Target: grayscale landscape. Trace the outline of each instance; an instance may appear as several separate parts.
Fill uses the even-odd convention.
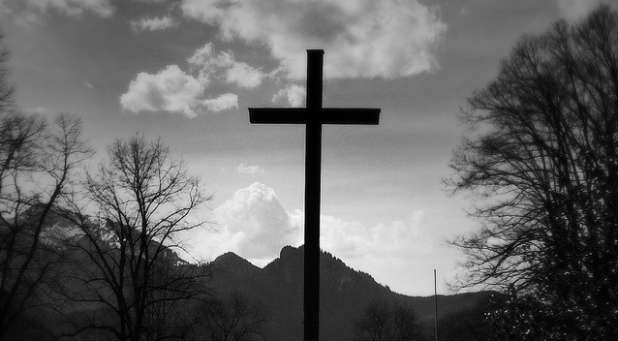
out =
[[[609,0],[0,0],[0,340],[425,340],[588,341],[618,340],[618,1]]]

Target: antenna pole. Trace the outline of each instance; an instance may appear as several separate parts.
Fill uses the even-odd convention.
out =
[[[436,277],[437,279],[436,273],[436,269],[434,269],[434,318],[434,332],[435,340],[437,341],[438,339],[438,326],[437,307],[437,284]]]

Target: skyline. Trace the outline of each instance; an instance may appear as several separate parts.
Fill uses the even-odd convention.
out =
[[[453,280],[461,254],[445,241],[478,228],[478,223],[465,216],[464,209],[470,208],[470,197],[449,195],[441,180],[449,176],[448,161],[466,131],[456,118],[467,97],[497,75],[499,64],[522,35],[543,32],[560,16],[575,21],[601,1],[494,2],[488,1],[381,1],[313,1],[303,5],[291,0],[274,7],[274,2],[196,1],[27,0],[23,2],[0,0],[1,25],[10,54],[10,77],[16,84],[16,102],[23,110],[47,116],[66,111],[83,117],[85,132],[100,159],[114,138],[127,138],[138,132],[151,139],[160,136],[175,154],[184,158],[191,173],[201,178],[205,192],[215,196],[198,215],[215,223],[185,238],[195,259],[210,260],[229,250],[263,267],[287,244],[298,246],[301,240],[304,173],[304,128],[287,126],[253,127],[249,124],[247,106],[303,106],[305,49],[314,47],[325,48],[324,106],[382,107],[380,127],[325,127],[323,145],[322,248],[397,292],[412,295],[433,293],[432,269],[438,268],[440,293],[449,293],[445,281]]]

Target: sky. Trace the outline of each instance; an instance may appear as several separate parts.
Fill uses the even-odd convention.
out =
[[[23,111],[49,117],[66,112],[83,118],[84,134],[97,153],[96,160],[104,160],[106,147],[117,138],[127,139],[140,133],[150,139],[161,137],[176,158],[183,159],[190,173],[200,178],[204,193],[213,195],[213,199],[198,209],[193,219],[204,219],[210,223],[181,237],[193,261],[209,261],[230,250],[261,267],[278,256],[283,245],[302,245],[304,185],[304,127],[292,125],[250,125],[247,107],[304,106],[306,49],[324,49],[324,107],[381,107],[379,126],[327,126],[323,127],[322,168],[321,247],[354,268],[369,273],[379,282],[398,292],[410,295],[433,294],[433,268],[438,269],[438,292],[454,293],[452,286],[465,272],[461,265],[464,256],[447,241],[479,229],[480,223],[466,215],[474,206],[474,195],[452,195],[442,181],[452,175],[448,163],[466,131],[459,118],[467,98],[498,75],[500,62],[523,34],[540,34],[561,18],[575,22],[603,0],[405,0],[0,0],[0,24],[6,47],[11,51],[10,78],[16,89],[16,102]]]

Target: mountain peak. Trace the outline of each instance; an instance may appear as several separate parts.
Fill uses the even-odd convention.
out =
[[[215,259],[212,263],[215,267],[235,271],[251,271],[255,270],[259,268],[247,260],[233,252],[226,252]]]
[[[298,247],[288,246],[283,247],[280,252],[280,259],[284,259],[292,257],[298,257],[302,252],[302,246]]]
[[[244,260],[244,259],[233,252],[229,251],[231,252],[227,252],[217,257],[213,262],[217,263],[224,262],[233,261]]]

